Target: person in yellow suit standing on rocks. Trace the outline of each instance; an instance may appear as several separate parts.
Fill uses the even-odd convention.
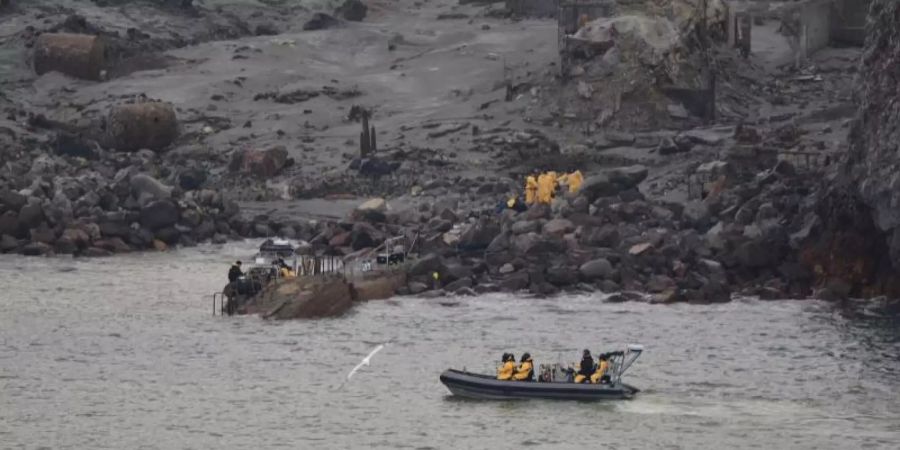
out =
[[[537,200],[538,182],[534,175],[530,175],[526,178],[525,189],[525,203],[528,205],[534,204]]]
[[[577,170],[566,176],[568,187],[570,193],[577,193],[583,183],[584,179],[583,174],[579,171],[581,170]]]
[[[551,172],[542,173],[538,178],[537,182],[538,186],[537,195],[537,202],[544,204],[551,204],[557,185],[557,177],[556,173],[551,171]]]

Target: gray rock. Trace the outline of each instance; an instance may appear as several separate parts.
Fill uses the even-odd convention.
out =
[[[614,270],[612,265],[606,258],[598,258],[582,265],[579,269],[579,273],[584,280],[589,281],[604,279],[608,279],[612,275]]]
[[[345,0],[335,11],[335,15],[344,19],[344,20],[360,22],[365,18],[368,8],[361,0]]]
[[[9,211],[14,211],[18,212],[22,207],[26,205],[28,200],[25,196],[20,194],[17,192],[5,189],[0,192],[0,212]]]
[[[517,235],[529,233],[536,233],[540,227],[540,224],[536,221],[523,220],[517,222],[512,225],[511,230],[513,233]]]
[[[414,261],[408,271],[408,276],[421,276],[425,275],[430,276],[434,272],[443,273],[446,267],[442,259],[439,255],[431,253]]]
[[[41,256],[46,255],[52,253],[52,249],[49,245],[42,242],[33,242],[28,244],[27,244],[20,249],[20,253],[26,256]]]
[[[756,218],[756,222],[761,222],[778,217],[778,211],[772,203],[768,202],[760,205],[757,211]]]
[[[607,173],[611,181],[617,185],[618,185],[620,191],[630,189],[639,185],[648,175],[648,168],[642,165],[632,165],[608,170]]]
[[[734,219],[736,223],[743,225],[748,225],[752,223],[754,219],[755,215],[752,204],[747,203],[740,207],[736,213]]]
[[[543,229],[543,233],[545,234],[561,236],[572,232],[575,230],[575,226],[570,220],[564,219],[554,219],[544,224]]]
[[[477,222],[471,225],[463,232],[457,245],[460,249],[471,250],[475,250],[486,249],[500,233],[500,228],[499,224],[486,218],[482,218]]]
[[[499,273],[504,275],[512,273],[515,271],[515,267],[511,264],[507,263],[502,265],[499,269]]]
[[[738,246],[735,251],[735,256],[737,260],[743,267],[756,269],[774,265],[779,261],[780,257],[779,252],[772,248],[772,245],[763,240],[752,240],[744,243]]]
[[[38,227],[30,230],[30,236],[32,242],[39,242],[51,245],[55,242],[57,238],[57,234],[55,229],[51,228],[45,223],[41,223]]]
[[[173,226],[170,226],[157,230],[154,235],[155,239],[163,242],[169,246],[174,246],[178,244],[181,239],[181,231],[177,228]]]
[[[447,284],[444,286],[444,290],[448,292],[455,292],[461,289],[466,288],[470,288],[474,285],[471,278],[461,278],[457,280]]]
[[[418,282],[411,282],[407,285],[409,290],[412,295],[416,295],[426,291],[430,288],[424,283]]]
[[[548,282],[559,287],[571,286],[577,284],[579,280],[579,272],[573,268],[562,266],[556,266],[547,270],[545,277]]]
[[[613,225],[605,225],[603,226],[592,230],[587,240],[587,243],[592,246],[612,248],[616,248],[620,242],[620,235],[618,229]]]
[[[171,198],[173,188],[164,184],[152,177],[146,174],[137,174],[132,176],[129,182],[131,191],[135,198],[139,199],[156,200],[167,199]]]
[[[19,235],[20,225],[17,212],[11,211],[7,211],[0,216],[0,235],[9,235],[14,236]]]
[[[28,229],[35,228],[45,219],[43,207],[39,199],[32,197],[25,206],[23,206],[18,215],[18,220],[21,228]]]
[[[140,210],[140,222],[142,226],[155,231],[167,227],[173,226],[178,222],[180,215],[177,207],[173,202],[166,200],[158,200],[150,203]]]
[[[79,254],[82,256],[87,257],[107,257],[113,254],[109,251],[101,248],[95,247],[89,247]]]
[[[518,272],[509,275],[499,283],[502,291],[509,292],[516,292],[524,290],[528,288],[530,284],[530,278],[527,272]]]
[[[0,238],[0,252],[8,253],[17,249],[20,245],[18,240],[12,236],[8,234],[3,234]]]
[[[444,220],[440,218],[435,218],[428,222],[428,228],[433,231],[443,233],[447,232],[453,229],[453,225],[450,221]]]
[[[710,212],[708,207],[705,202],[693,200],[686,203],[683,210],[682,215],[687,224],[695,228],[704,228],[709,225],[710,217]]]

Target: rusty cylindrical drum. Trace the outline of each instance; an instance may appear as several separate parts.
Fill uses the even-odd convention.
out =
[[[52,71],[57,71],[73,77],[89,80],[102,80],[102,73],[106,68],[106,55],[105,46],[100,36],[62,33],[43,33],[36,39],[34,49],[34,69],[39,76]]]

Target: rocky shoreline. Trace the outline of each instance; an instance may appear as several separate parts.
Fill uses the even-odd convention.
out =
[[[826,51],[808,67],[772,68],[763,60],[744,60],[723,45],[714,48],[719,89],[717,122],[662,95],[685,95],[671,85],[691,84],[699,72],[690,68],[702,60],[688,43],[694,21],[678,17],[672,22],[685,36],[631,36],[619,44],[604,34],[605,21],[582,39],[600,39],[561,76],[553,53],[546,69],[523,56],[494,87],[454,88],[435,110],[451,117],[415,117],[416,98],[378,97],[377,88],[328,78],[309,83],[286,65],[274,74],[252,70],[308,44],[316,60],[332,57],[316,39],[378,40],[352,24],[374,13],[384,30],[393,30],[409,13],[453,32],[447,21],[467,17],[472,28],[486,33],[500,27],[513,40],[522,32],[517,22],[499,17],[494,7],[446,2],[411,13],[349,0],[321,12],[298,4],[230,9],[184,2],[124,2],[148,15],[170,19],[162,29],[136,19],[125,6],[40,3],[37,13],[7,6],[0,13],[38,24],[17,26],[0,41],[0,47],[24,58],[6,66],[0,131],[0,251],[5,254],[98,256],[276,236],[307,241],[319,253],[351,257],[399,234],[416,240],[419,256],[398,294],[434,295],[524,291],[542,296],[571,291],[616,293],[611,300],[705,303],[728,301],[734,293],[767,299],[877,295],[867,277],[848,277],[849,264],[833,264],[834,248],[823,249],[820,234],[834,228],[824,207],[835,194],[822,182],[839,170],[852,115],[852,87],[859,51]],[[534,170],[582,170],[587,177],[582,190],[520,213],[495,210],[508,196],[521,193],[524,175]],[[428,65],[418,45],[444,52],[441,37],[418,29],[410,35],[395,34],[367,50],[398,81]],[[274,211],[243,213],[237,202],[305,199],[355,199],[360,204],[370,197],[381,197],[343,218],[320,218]],[[60,42],[84,47],[83,59],[54,58]],[[381,119],[364,144],[357,140],[360,117]],[[202,93],[182,101],[178,83],[193,83]],[[103,37],[107,49],[102,66],[91,66],[99,55],[93,35]],[[235,66],[235,73],[206,81],[194,72],[209,74]],[[32,54],[52,68],[34,73],[28,61]],[[365,66],[353,79],[367,82],[372,66]],[[122,94],[98,93],[104,84],[125,90]],[[472,51],[440,56],[465,60]],[[499,59],[489,53],[475,64]]]

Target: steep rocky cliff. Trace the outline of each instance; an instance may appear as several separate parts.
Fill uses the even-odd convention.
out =
[[[849,152],[844,166],[819,204],[818,212],[824,226],[821,235],[805,250],[804,259],[813,266],[822,281],[843,284],[842,289],[853,295],[871,296],[885,294],[892,296],[900,295],[900,282],[896,281],[900,272],[900,83],[900,3],[893,0],[875,0],[870,9],[867,40],[860,73],[858,97],[860,108],[850,133]]]

